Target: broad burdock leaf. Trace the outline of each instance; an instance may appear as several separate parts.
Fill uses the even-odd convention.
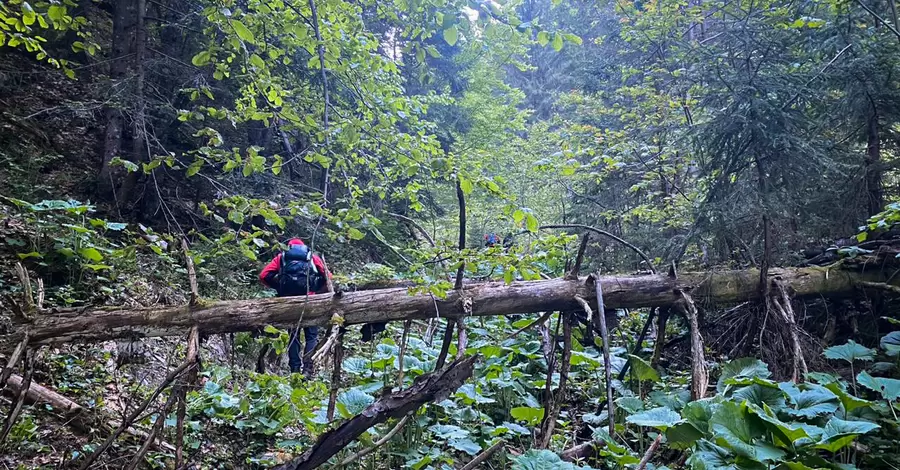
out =
[[[468,438],[461,439],[453,439],[448,442],[449,446],[457,450],[464,452],[469,455],[474,456],[478,454],[483,449],[480,445]]]
[[[624,410],[630,414],[634,414],[644,410],[644,406],[643,401],[638,398],[634,397],[622,397],[615,400],[616,406],[619,408]]]
[[[752,378],[756,377],[763,378],[768,378],[771,374],[766,364],[759,360],[754,358],[740,358],[727,363],[722,369],[717,385],[717,390],[721,393],[725,391],[729,388],[725,381],[734,378]]]
[[[836,452],[847,446],[860,435],[874,430],[881,427],[877,424],[866,421],[848,421],[840,419],[836,417],[832,417],[825,426],[821,441],[814,447],[832,452]]]
[[[838,407],[838,396],[826,388],[819,385],[811,384],[806,384],[801,392],[799,388],[791,386],[794,384],[787,385],[782,384],[782,388],[788,395],[791,402],[794,406],[794,409],[789,408],[785,411],[792,416],[806,418],[813,418],[820,415],[834,413]]]
[[[532,425],[536,424],[542,420],[544,416],[544,409],[535,407],[515,407],[510,410],[510,415],[515,419],[526,422]]]
[[[469,431],[461,428],[459,426],[442,424],[437,424],[429,427],[428,429],[438,437],[441,439],[460,439],[468,437],[471,433]]]
[[[884,349],[887,354],[892,357],[896,357],[900,352],[900,331],[894,331],[884,336],[880,341],[880,345],[882,349]]]
[[[556,453],[545,449],[541,450],[536,450],[532,449],[517,457],[513,460],[512,470],[571,470],[575,469],[574,465],[568,462],[563,461]]]
[[[355,388],[345,391],[338,395],[336,402],[336,406],[341,415],[347,419],[360,413],[375,401],[375,398],[361,390]]]
[[[657,371],[652,366],[650,363],[635,355],[627,355],[628,359],[631,365],[631,369],[635,376],[641,381],[651,381],[658,383],[661,379]]]
[[[678,413],[666,407],[659,407],[626,417],[626,421],[639,426],[652,427],[662,430],[672,427],[684,421]]]
[[[900,380],[896,379],[876,377],[873,377],[864,370],[857,375],[857,382],[867,388],[880,393],[883,399],[890,401],[892,401],[900,399]]]
[[[849,340],[846,344],[830,347],[824,350],[824,355],[827,359],[838,360],[843,360],[851,363],[858,360],[865,361],[870,361],[874,359],[875,350],[860,345],[853,340]]]

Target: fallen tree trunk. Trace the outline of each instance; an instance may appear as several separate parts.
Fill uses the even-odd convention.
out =
[[[28,323],[20,323],[13,333],[0,337],[0,349],[8,347],[23,337],[26,330],[30,336],[29,346],[71,342],[87,342],[126,338],[186,335],[192,326],[198,326],[205,335],[250,330],[270,324],[277,325],[323,326],[337,313],[344,317],[345,325],[437,317],[458,318],[471,315],[478,316],[521,314],[555,310],[573,310],[581,308],[575,297],[596,301],[594,284],[582,278],[577,280],[558,279],[542,281],[515,282],[508,285],[495,282],[465,286],[461,291],[448,291],[446,299],[437,299],[428,294],[411,295],[403,288],[315,295],[310,297],[274,298],[199,303],[180,307],[156,307],[133,309],[114,307],[91,309],[45,311]],[[758,270],[680,273],[677,279],[662,275],[600,276],[605,304],[608,308],[639,308],[671,305],[680,299],[674,289],[686,290],[701,304],[729,304],[758,299]],[[780,281],[796,296],[847,296],[864,283],[884,283],[886,278],[878,272],[862,273],[846,270],[811,267],[803,268],[770,269],[769,277]],[[461,298],[471,299],[471,312],[464,309]]]
[[[50,405],[54,411],[61,413],[67,424],[82,433],[89,433],[99,429],[105,432],[109,432],[120,425],[119,421],[110,420],[105,422],[87,413],[84,407],[53,390],[36,383],[32,381],[26,393],[26,401],[30,403]],[[19,392],[23,384],[23,377],[12,374],[6,383],[8,393],[16,396]],[[149,437],[149,434],[141,430],[129,427],[125,432],[137,438],[145,440]],[[174,451],[175,447],[168,443],[160,441],[157,447],[170,452]]]
[[[441,401],[457,390],[473,373],[477,356],[470,356],[469,358],[458,360],[443,370],[418,377],[412,386],[381,398],[353,418],[334,429],[321,435],[314,446],[302,455],[288,463],[279,466],[276,470],[305,470],[319,467],[370,428],[391,418],[400,418],[414,412],[425,403]]]

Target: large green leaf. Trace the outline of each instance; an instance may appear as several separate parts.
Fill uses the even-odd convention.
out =
[[[628,359],[631,365],[631,369],[636,378],[641,381],[648,381],[659,382],[661,379],[657,371],[652,367],[650,363],[635,355],[627,355]]]
[[[867,388],[880,393],[885,400],[892,401],[900,399],[900,380],[896,379],[876,377],[873,377],[864,370],[857,375],[857,382]]]
[[[779,410],[786,406],[784,394],[777,386],[774,388],[758,384],[754,384],[736,390],[731,397],[741,400],[747,400],[748,402],[758,406],[766,405],[772,409]]]
[[[360,413],[376,400],[373,396],[358,389],[354,388],[343,392],[337,396],[336,407],[343,417],[348,418],[356,415]]]
[[[888,355],[894,357],[900,354],[900,331],[895,331],[886,335],[880,340],[880,344],[881,348],[885,350]]]
[[[863,407],[871,406],[871,402],[857,397],[848,393],[847,391],[843,389],[840,382],[833,382],[823,386],[836,395],[837,395],[843,407],[847,412],[851,412],[856,409]]]
[[[641,426],[652,427],[665,431],[667,429],[684,421],[677,412],[665,407],[659,407],[626,417],[627,422]]]
[[[685,422],[676,425],[668,429],[666,432],[667,443],[669,447],[680,450],[689,449],[699,440],[705,437],[703,432],[697,429],[694,425]]]
[[[763,421],[765,426],[781,441],[780,444],[786,448],[791,446],[800,439],[809,437],[801,423],[787,423],[780,420],[772,410],[765,406],[749,405],[748,409]]]
[[[448,443],[449,446],[457,450],[464,452],[470,456],[474,456],[481,452],[482,448],[480,445],[468,438],[464,438],[460,439],[451,439]]]
[[[847,343],[842,345],[829,347],[824,352],[824,356],[829,359],[836,360],[843,360],[851,363],[858,360],[865,361],[870,361],[874,359],[875,350],[867,348],[850,339]]]
[[[786,391],[795,408],[786,410],[789,415],[797,417],[808,418],[813,418],[820,415],[834,413],[838,407],[838,397],[831,391],[819,385],[809,384],[805,384],[806,389],[801,391],[796,386],[782,384],[782,390]]]
[[[536,407],[515,407],[510,410],[510,415],[517,420],[524,421],[532,425],[536,424],[542,420],[544,416],[544,409]]]
[[[783,457],[783,451],[764,441],[755,441],[764,434],[765,429],[760,420],[754,418],[744,406],[731,401],[725,401],[717,408],[710,421],[711,429],[718,445],[729,448],[736,454],[756,461],[765,462],[769,461],[773,462]]]
[[[564,461],[554,452],[545,449],[541,450],[532,449],[515,458],[512,465],[512,470],[572,470],[575,468],[573,464]]]
[[[832,452],[836,452],[850,444],[858,435],[865,434],[881,427],[874,423],[866,421],[848,421],[840,419],[836,417],[832,417],[826,425],[821,440],[815,447]]]
[[[734,463],[734,456],[726,449],[706,440],[700,440],[697,445],[697,448],[686,461],[687,465],[692,469],[697,470],[740,470],[738,466]]]
[[[754,358],[740,358],[726,364],[723,368],[717,384],[717,389],[720,393],[725,391],[728,387],[726,380],[734,378],[751,378],[755,377],[764,378],[768,378],[771,374],[766,364],[759,360]]]
[[[629,414],[634,414],[644,410],[644,404],[642,400],[636,397],[622,397],[615,400],[616,406],[621,409],[625,410]]]
[[[704,433],[709,431],[709,423],[715,410],[719,406],[712,398],[708,398],[687,403],[682,410],[682,415],[685,420]]]

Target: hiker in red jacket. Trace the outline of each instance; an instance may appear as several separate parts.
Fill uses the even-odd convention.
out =
[[[301,296],[327,292],[326,277],[331,280],[332,276],[319,256],[313,254],[300,238],[293,238],[288,243],[288,250],[278,254],[259,274],[260,281],[266,286],[276,290],[278,297]],[[312,372],[312,361],[303,362],[303,357],[310,353],[316,346],[318,335],[318,326],[304,327],[305,346],[301,355],[298,335],[296,330],[292,332],[288,350],[290,369],[292,373],[301,372],[308,377]]]

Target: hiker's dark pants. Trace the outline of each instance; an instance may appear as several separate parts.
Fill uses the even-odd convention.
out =
[[[294,372],[300,372],[303,367],[303,358],[300,351],[301,349],[299,339],[295,329],[295,333],[292,336],[288,349],[290,371]],[[303,355],[307,354],[314,349],[317,343],[319,326],[304,327],[303,332],[305,340],[305,344],[303,350]],[[311,370],[311,367],[306,368]]]

